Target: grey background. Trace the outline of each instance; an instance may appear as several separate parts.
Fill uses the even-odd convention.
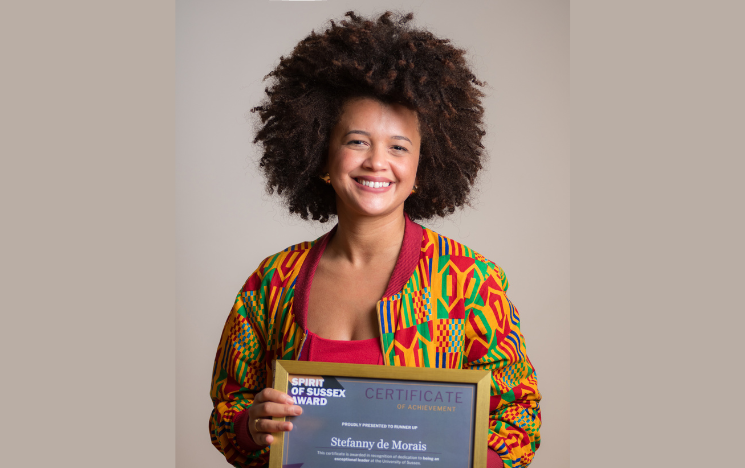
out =
[[[476,76],[487,83],[485,105],[487,134],[483,142],[490,156],[477,186],[474,205],[446,219],[422,223],[478,251],[504,268],[510,283],[508,295],[520,312],[528,353],[536,369],[542,394],[542,443],[532,467],[568,467],[569,459],[569,14],[567,1],[548,0],[529,2],[423,1],[399,2],[343,1],[307,2],[183,1],[176,4],[176,336],[177,344],[176,453],[179,466],[221,466],[224,458],[210,445],[207,422],[211,407],[208,392],[212,365],[221,330],[239,288],[263,258],[298,242],[315,239],[333,226],[292,219],[276,201],[267,196],[256,166],[257,150],[251,143],[253,136],[249,109],[260,101],[265,85],[261,79],[305,36],[352,9],[364,14],[394,9],[414,11],[416,23],[468,50]]]

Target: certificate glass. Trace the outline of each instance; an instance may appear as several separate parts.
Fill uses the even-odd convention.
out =
[[[303,409],[302,416],[285,418],[293,423],[293,431],[276,434],[270,453],[270,468],[358,467],[369,465],[440,467],[485,467],[490,375],[489,371],[432,369],[287,361],[276,361],[273,387],[292,396]]]

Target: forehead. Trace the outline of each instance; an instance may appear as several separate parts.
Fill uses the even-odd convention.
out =
[[[386,103],[370,98],[356,98],[346,101],[342,107],[342,112],[337,127],[348,130],[360,126],[367,127],[361,129],[371,131],[376,130],[384,132],[396,130],[411,133],[415,136],[419,137],[417,113],[403,105],[392,103]]]

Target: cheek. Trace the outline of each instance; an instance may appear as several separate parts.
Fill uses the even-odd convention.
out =
[[[398,166],[398,170],[399,178],[408,180],[410,179],[412,180],[416,178],[417,171],[418,165],[418,157],[403,163]]]
[[[343,151],[338,151],[334,152],[330,152],[328,157],[327,166],[330,172],[342,172],[348,164],[349,158],[345,155]]]

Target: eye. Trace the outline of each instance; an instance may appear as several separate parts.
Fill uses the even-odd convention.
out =
[[[346,144],[351,145],[362,145],[366,144],[366,142],[362,140],[351,140]]]
[[[392,148],[397,151],[408,151],[408,149],[402,146],[398,145],[394,145]]]

